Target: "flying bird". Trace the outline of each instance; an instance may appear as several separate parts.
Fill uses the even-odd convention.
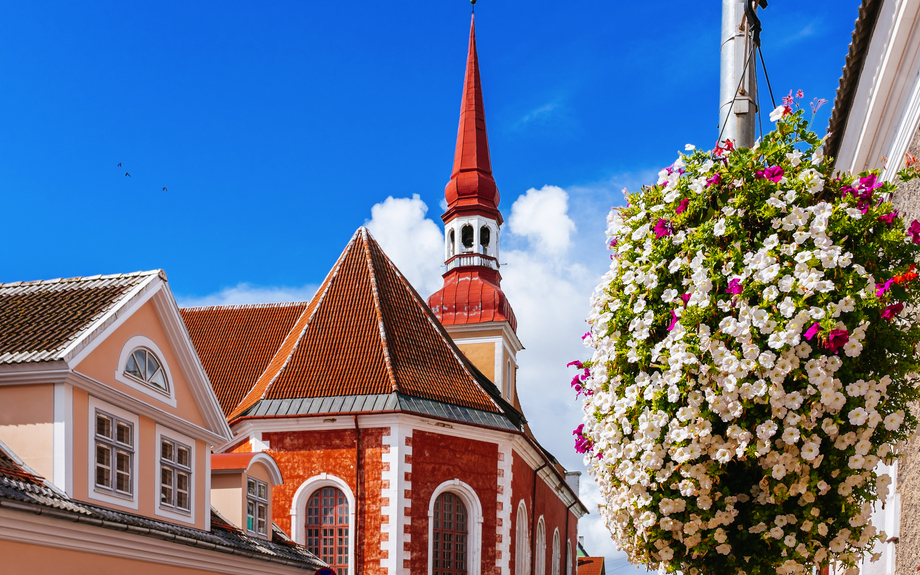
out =
[[[130,177],[132,176],[130,174],[126,172],[125,175],[125,176]]]
[[[122,167],[122,163],[118,163],[117,167]]]
[[[167,187],[164,186],[162,189],[162,191],[165,191],[163,192],[167,191]]]

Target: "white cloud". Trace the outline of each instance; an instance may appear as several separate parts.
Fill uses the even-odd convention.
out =
[[[430,219],[425,218],[428,208],[416,193],[412,198],[397,198],[389,197],[383,202],[374,205],[371,210],[372,217],[365,224],[391,260],[422,296],[426,297],[442,286],[441,269],[444,259],[444,240],[440,226]]]
[[[319,286],[310,284],[299,287],[259,286],[248,283],[240,283],[234,286],[223,288],[218,292],[202,296],[177,296],[177,302],[180,307],[190,307],[224,305],[234,305],[258,303],[267,303],[297,301],[310,301]]]
[[[513,203],[508,223],[511,233],[526,237],[539,250],[545,254],[558,256],[564,254],[571,245],[571,235],[577,228],[568,215],[568,195],[562,188],[547,185],[539,190],[531,188]]]

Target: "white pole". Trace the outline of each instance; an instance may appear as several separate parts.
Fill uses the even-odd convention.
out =
[[[720,91],[720,130],[723,140],[730,139],[738,146],[749,147],[753,145],[755,140],[756,94],[756,67],[755,54],[751,52],[752,41],[749,34],[749,24],[744,17],[744,2],[751,0],[722,0]],[[745,68],[745,61],[750,55],[750,59],[742,82],[742,72]]]

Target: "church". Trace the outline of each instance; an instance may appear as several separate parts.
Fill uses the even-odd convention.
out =
[[[163,271],[0,285],[0,495],[0,549],[25,570],[62,560],[77,566],[86,552],[119,559],[118,569],[191,567],[201,573],[314,571],[326,565],[339,575],[574,575],[578,519],[589,511],[578,498],[578,472],[567,472],[535,438],[521,409],[516,356],[523,348],[511,303],[501,289],[499,191],[492,174],[473,20],[453,168],[445,192],[444,286],[426,299],[415,290],[364,227],[356,231],[311,301],[178,309]],[[61,527],[50,507],[84,509],[103,518],[70,526],[67,542],[48,534]],[[121,525],[139,525],[110,549],[112,521],[105,525],[105,513],[117,513]],[[27,530],[14,525],[30,510],[47,516]],[[209,545],[236,550],[223,564]],[[40,560],[36,545],[54,550]],[[194,546],[197,562],[183,559]],[[78,542],[92,536],[91,548]]]

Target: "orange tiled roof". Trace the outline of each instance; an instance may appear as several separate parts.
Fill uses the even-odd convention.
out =
[[[605,575],[605,557],[578,557],[577,564],[577,575]]]
[[[461,358],[461,354],[418,294],[387,257],[365,228],[359,228],[313,299],[297,320],[251,391],[229,415],[228,420],[240,417],[262,400],[398,393],[494,413],[501,413],[492,397],[482,388]],[[207,354],[202,346],[198,355]]]
[[[164,275],[159,269],[148,272],[0,284],[0,363],[18,363],[57,360],[70,344],[86,333],[93,324],[116,306],[134,288],[157,275]]]
[[[253,387],[308,304],[304,301],[291,303],[243,305],[184,308],[180,311],[224,414],[230,414]]]

